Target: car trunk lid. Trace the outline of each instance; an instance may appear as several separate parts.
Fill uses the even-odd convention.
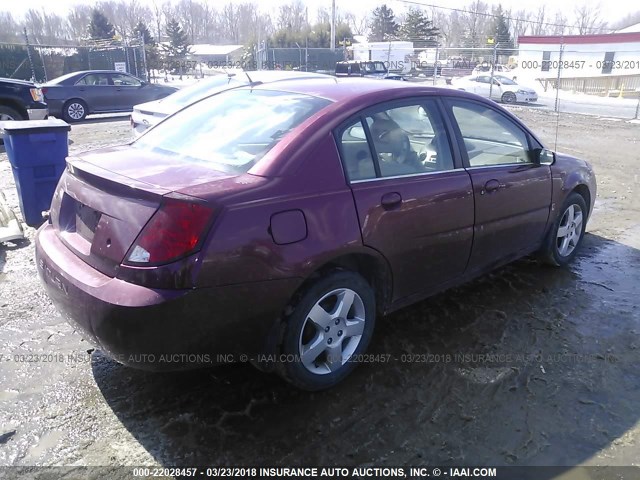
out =
[[[158,209],[164,196],[193,185],[229,178],[229,176],[207,167],[184,163],[175,158],[141,152],[125,146],[107,149],[68,159],[68,167],[62,177],[52,203],[51,221],[62,242],[87,263],[106,275],[115,276],[126,254],[144,227]]]

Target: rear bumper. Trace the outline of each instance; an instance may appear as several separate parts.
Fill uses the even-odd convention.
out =
[[[27,115],[29,120],[43,120],[47,118],[49,113],[49,112],[48,108],[29,108],[31,109],[27,109]]]
[[[39,277],[53,303],[70,324],[78,328],[83,337],[117,361],[130,366],[150,370],[178,370],[219,364],[239,359],[241,353],[249,357],[268,352],[276,331],[277,320],[299,282],[298,279],[259,282],[248,284],[187,290],[167,290],[147,288],[103,275],[75,256],[58,238],[52,226],[46,223],[36,234],[36,261]]]

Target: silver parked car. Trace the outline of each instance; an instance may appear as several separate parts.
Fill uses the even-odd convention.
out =
[[[537,92],[531,88],[520,85],[512,79],[502,75],[494,75],[493,80],[493,87],[491,87],[491,78],[490,74],[483,74],[464,77],[454,80],[452,84],[456,89],[470,92],[488,98],[508,104],[536,102],[538,98]]]

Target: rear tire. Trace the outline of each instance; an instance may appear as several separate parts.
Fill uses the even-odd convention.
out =
[[[282,354],[277,369],[279,374],[290,383],[303,390],[316,391],[332,387],[348,376],[357,365],[359,356],[366,351],[374,331],[376,310],[374,293],[370,285],[358,274],[348,271],[335,271],[318,280],[294,300],[288,309],[292,312],[287,316],[280,350]]]
[[[550,230],[543,247],[540,252],[541,259],[548,264],[555,266],[565,266],[573,260],[582,242],[586,228],[587,214],[587,208],[585,200],[580,194],[573,192],[566,199],[561,209],[561,212]]]
[[[24,116],[14,109],[10,107],[4,105],[0,105],[0,121],[21,120],[25,120]]]
[[[64,120],[70,123],[77,122],[81,121],[85,119],[88,113],[88,108],[85,102],[79,99],[73,99],[66,102],[63,107],[63,111],[62,111]]]

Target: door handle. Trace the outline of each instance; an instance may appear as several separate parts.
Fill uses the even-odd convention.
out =
[[[381,201],[383,208],[387,209],[391,209],[396,207],[401,204],[402,198],[400,194],[396,192],[391,192],[393,193],[388,193],[383,195]]]
[[[493,179],[486,182],[483,189],[481,191],[481,195],[484,195],[486,193],[491,193],[498,190],[498,189],[503,188],[507,185],[501,183],[497,180]]]

